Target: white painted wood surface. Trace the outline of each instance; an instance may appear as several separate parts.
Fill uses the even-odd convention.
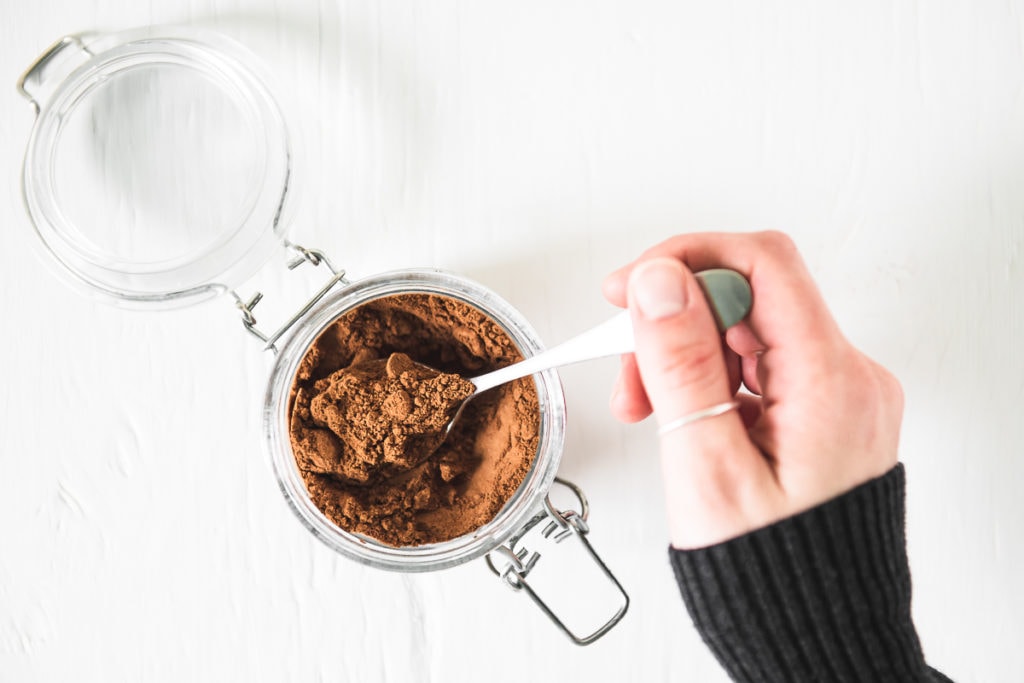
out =
[[[0,681],[725,681],[689,623],[665,560],[666,539],[652,427],[616,425],[605,410],[616,363],[596,362],[563,372],[570,420],[562,473],[586,488],[593,506],[591,539],[630,592],[634,602],[624,622],[600,643],[580,650],[557,633],[525,598],[502,588],[480,562],[430,575],[396,575],[368,569],[339,558],[300,527],[279,493],[263,453],[257,411],[267,365],[224,300],[170,313],[129,313],[73,296],[30,254],[31,230],[19,196],[20,162],[33,118],[12,87],[17,76],[53,39],[70,32],[183,21],[213,27],[241,40],[268,62],[299,124],[304,170],[293,235],[327,250],[356,276],[407,266],[436,266],[466,274],[497,290],[527,315],[548,342],[558,341],[610,314],[597,289],[604,274],[674,231],[778,227],[793,233],[848,335],[900,377],[908,397],[902,455],[909,472],[909,537],[917,623],[928,659],[959,681],[1018,681],[1024,624],[1024,513],[1022,295],[1024,291],[1024,21],[1015,2],[451,2],[169,2],[0,0],[0,63],[7,88],[0,102],[0,345]]]

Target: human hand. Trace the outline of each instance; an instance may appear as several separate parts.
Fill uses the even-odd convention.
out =
[[[612,398],[611,411],[622,421],[635,422],[654,412],[661,425],[736,397],[741,408],[676,428],[660,437],[671,542],[676,548],[697,548],[721,542],[816,506],[890,470],[896,463],[903,394],[895,377],[853,347],[836,325],[792,241],[780,232],[744,234],[689,234],[676,236],[648,250],[639,259],[608,276],[603,293],[613,304],[631,309],[637,352],[623,357],[622,370]],[[691,272],[719,267],[734,269],[748,278],[753,292],[753,306],[747,320],[719,335],[704,295]],[[738,393],[741,383],[754,395]]]

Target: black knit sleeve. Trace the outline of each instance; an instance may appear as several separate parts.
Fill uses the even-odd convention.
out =
[[[926,665],[910,613],[911,585],[905,542],[905,476],[902,464],[889,472],[811,510],[721,544],[690,551],[670,550],[670,557],[687,609],[705,643],[736,682],[885,682],[950,681]]]

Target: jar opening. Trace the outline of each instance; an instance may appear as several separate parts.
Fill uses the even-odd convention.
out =
[[[481,309],[439,294],[410,293],[378,298],[346,311],[323,330],[304,355],[291,389],[290,438],[292,448],[307,489],[317,506],[338,526],[398,547],[442,542],[470,533],[492,519],[522,483],[537,453],[540,420],[535,383],[528,377],[496,388],[470,401],[448,435],[443,431],[458,402],[473,392],[473,386],[464,378],[488,372],[521,360],[523,356],[507,333]],[[445,393],[456,397],[450,412],[445,412]]]

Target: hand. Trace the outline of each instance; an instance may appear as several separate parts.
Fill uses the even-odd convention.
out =
[[[737,398],[741,409],[695,422],[660,436],[671,541],[676,548],[695,548],[717,543],[804,511],[887,472],[895,464],[904,397],[893,375],[852,347],[836,325],[791,239],[778,232],[748,234],[689,234],[676,236],[648,250],[639,259],[610,275],[603,284],[606,297],[614,304],[631,309],[636,340],[636,354],[623,357],[622,370],[612,398],[611,411],[622,421],[635,422],[654,412],[662,425],[685,415]],[[753,307],[747,320],[719,335],[702,291],[691,272],[718,267],[734,269],[748,278],[753,291]],[[751,392],[736,395],[741,383]]]

